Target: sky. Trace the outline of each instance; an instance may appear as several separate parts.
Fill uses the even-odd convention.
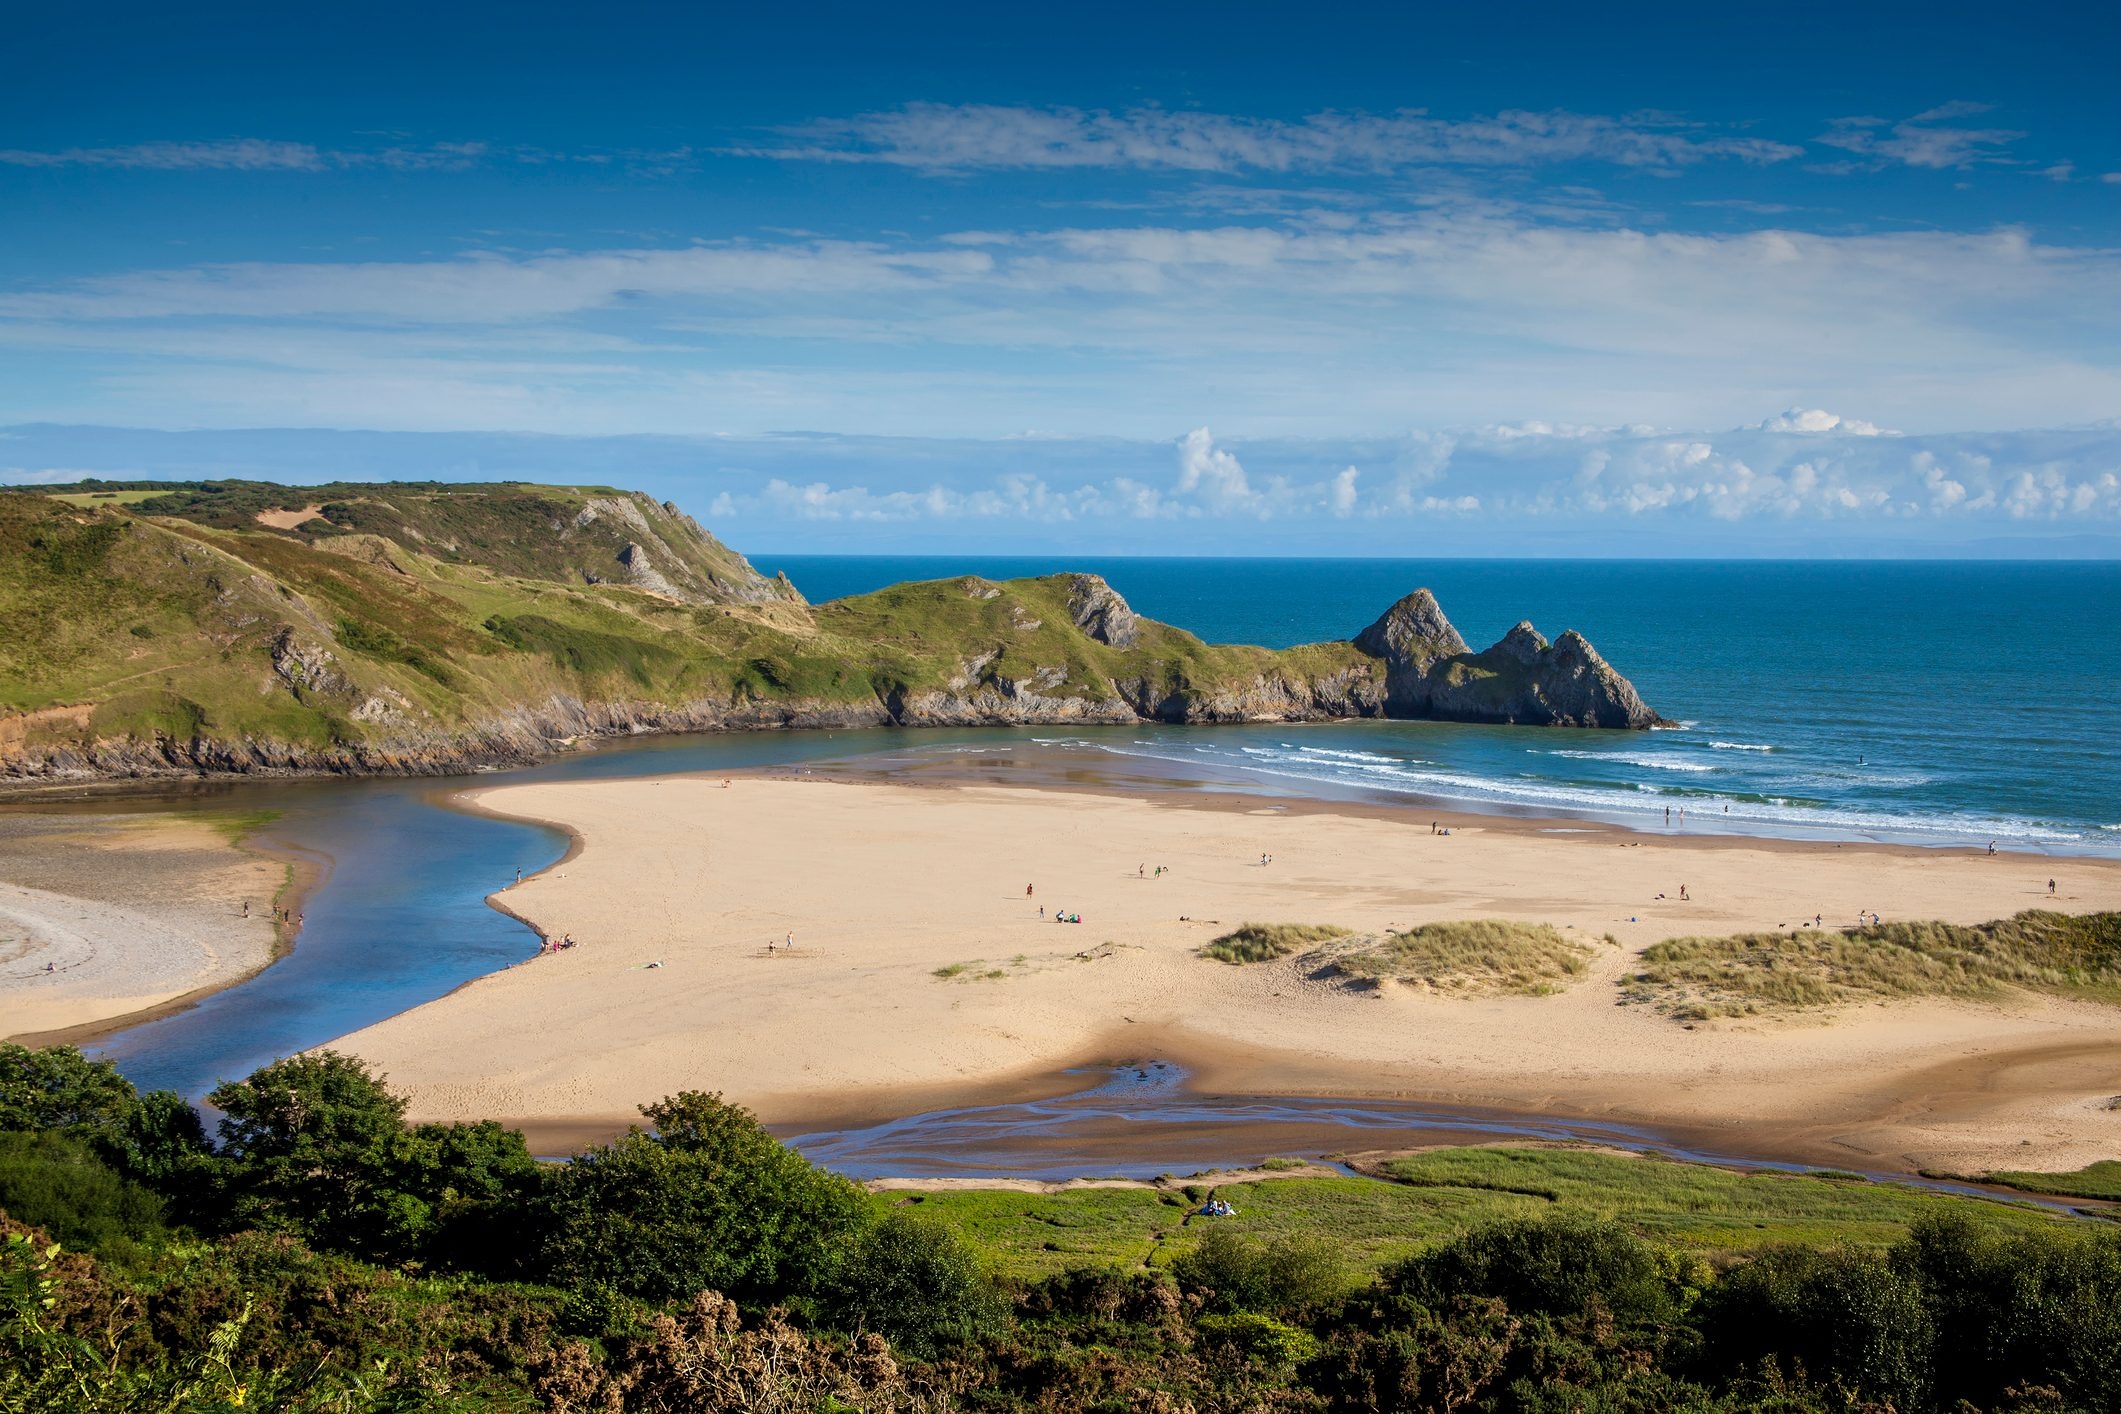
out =
[[[11,15],[0,103],[0,481],[218,476],[611,480],[673,499],[747,550],[1175,553],[1856,555],[2121,553],[2121,18],[2096,5],[1393,5],[367,5],[40,6]]]

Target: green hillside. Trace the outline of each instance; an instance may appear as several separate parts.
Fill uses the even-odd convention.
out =
[[[18,776],[198,769],[439,769],[537,754],[557,738],[608,731],[903,721],[1134,720],[1130,696],[1169,713],[1247,715],[1251,699],[1309,707],[1321,674],[1370,681],[1377,665],[1345,643],[1287,651],[1209,646],[1178,630],[1135,619],[1099,580],[1071,575],[1001,584],[969,579],[913,584],[813,608],[783,579],[768,580],[674,507],[612,488],[499,485],[89,484],[0,495],[0,768]],[[1107,644],[1078,624],[1086,596],[1116,603],[1127,629]]]

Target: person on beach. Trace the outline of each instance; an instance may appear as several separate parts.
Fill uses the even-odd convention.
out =
[[[242,917],[247,920],[251,915],[251,908],[250,904],[246,899],[242,906]]]
[[[2049,896],[2054,896],[2057,891],[2057,884],[2055,879],[2051,877],[2047,882],[2047,891]]]
[[[1671,808],[1668,804],[1664,809],[1665,823],[1669,826],[1671,823]]]
[[[1690,901],[1690,896],[1686,884],[1681,884],[1679,892],[1679,899],[1682,901]]]
[[[786,934],[783,945],[785,950],[792,950],[794,945],[792,931]]]
[[[1034,896],[1034,886],[1027,883],[1025,897],[1029,898]]]
[[[1138,864],[1137,873],[1138,878],[1146,878],[1146,866],[1144,862],[1143,864]]]

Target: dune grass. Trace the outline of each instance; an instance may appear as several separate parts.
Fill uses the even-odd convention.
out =
[[[1934,922],[1891,923],[1848,930],[1811,930],[1670,939],[1643,951],[1641,968],[1623,983],[1623,1000],[1648,1004],[1681,1020],[1802,1010],[1860,1001],[1915,997],[1985,998],[2022,988],[2121,1003],[2121,913],[2074,915],[2031,909],[2004,920],[1969,926]]]
[[[980,1189],[885,1195],[958,1231],[982,1249],[1005,1276],[1035,1277],[1081,1266],[1165,1267],[1194,1245],[1209,1224],[1224,1221],[1252,1237],[1326,1237],[1345,1252],[1352,1273],[1368,1272],[1487,1221],[1565,1211],[1616,1219],[1649,1239],[1713,1257],[1790,1243],[1884,1246],[1900,1238],[1917,1217],[1951,1211],[2006,1232],[2059,1222],[2047,1211],[1844,1177],[1733,1170],[1593,1149],[1525,1146],[1443,1149],[1386,1162],[1377,1178],[1298,1178],[1161,1188],[1081,1188],[1048,1195]],[[1211,1193],[1237,1207],[1235,1219],[1201,1219],[1188,1216]]]
[[[1201,948],[1200,956],[1232,964],[1244,964],[1272,961],[1314,945],[1348,936],[1350,930],[1331,925],[1276,924],[1245,923],[1234,931],[1216,938]]]
[[[1592,950],[1549,925],[1504,920],[1482,919],[1431,923],[1387,936],[1372,944],[1340,955],[1334,965],[1345,976],[1375,980],[1389,979],[1457,993],[1541,995],[1560,990],[1584,970]]]

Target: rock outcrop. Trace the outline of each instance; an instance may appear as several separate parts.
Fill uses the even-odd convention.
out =
[[[1139,619],[1126,602],[1101,576],[1090,574],[1075,574],[1070,576],[1069,606],[1070,616],[1077,628],[1096,641],[1121,650],[1133,649],[1139,638]]]
[[[1627,679],[1613,669],[1581,635],[1571,629],[1552,645],[1527,621],[1520,621],[1495,646],[1473,654],[1425,588],[1401,600],[1353,640],[1359,650],[1383,661],[1385,672],[1385,714],[1393,717],[1640,730],[1663,722],[1645,703]]]

